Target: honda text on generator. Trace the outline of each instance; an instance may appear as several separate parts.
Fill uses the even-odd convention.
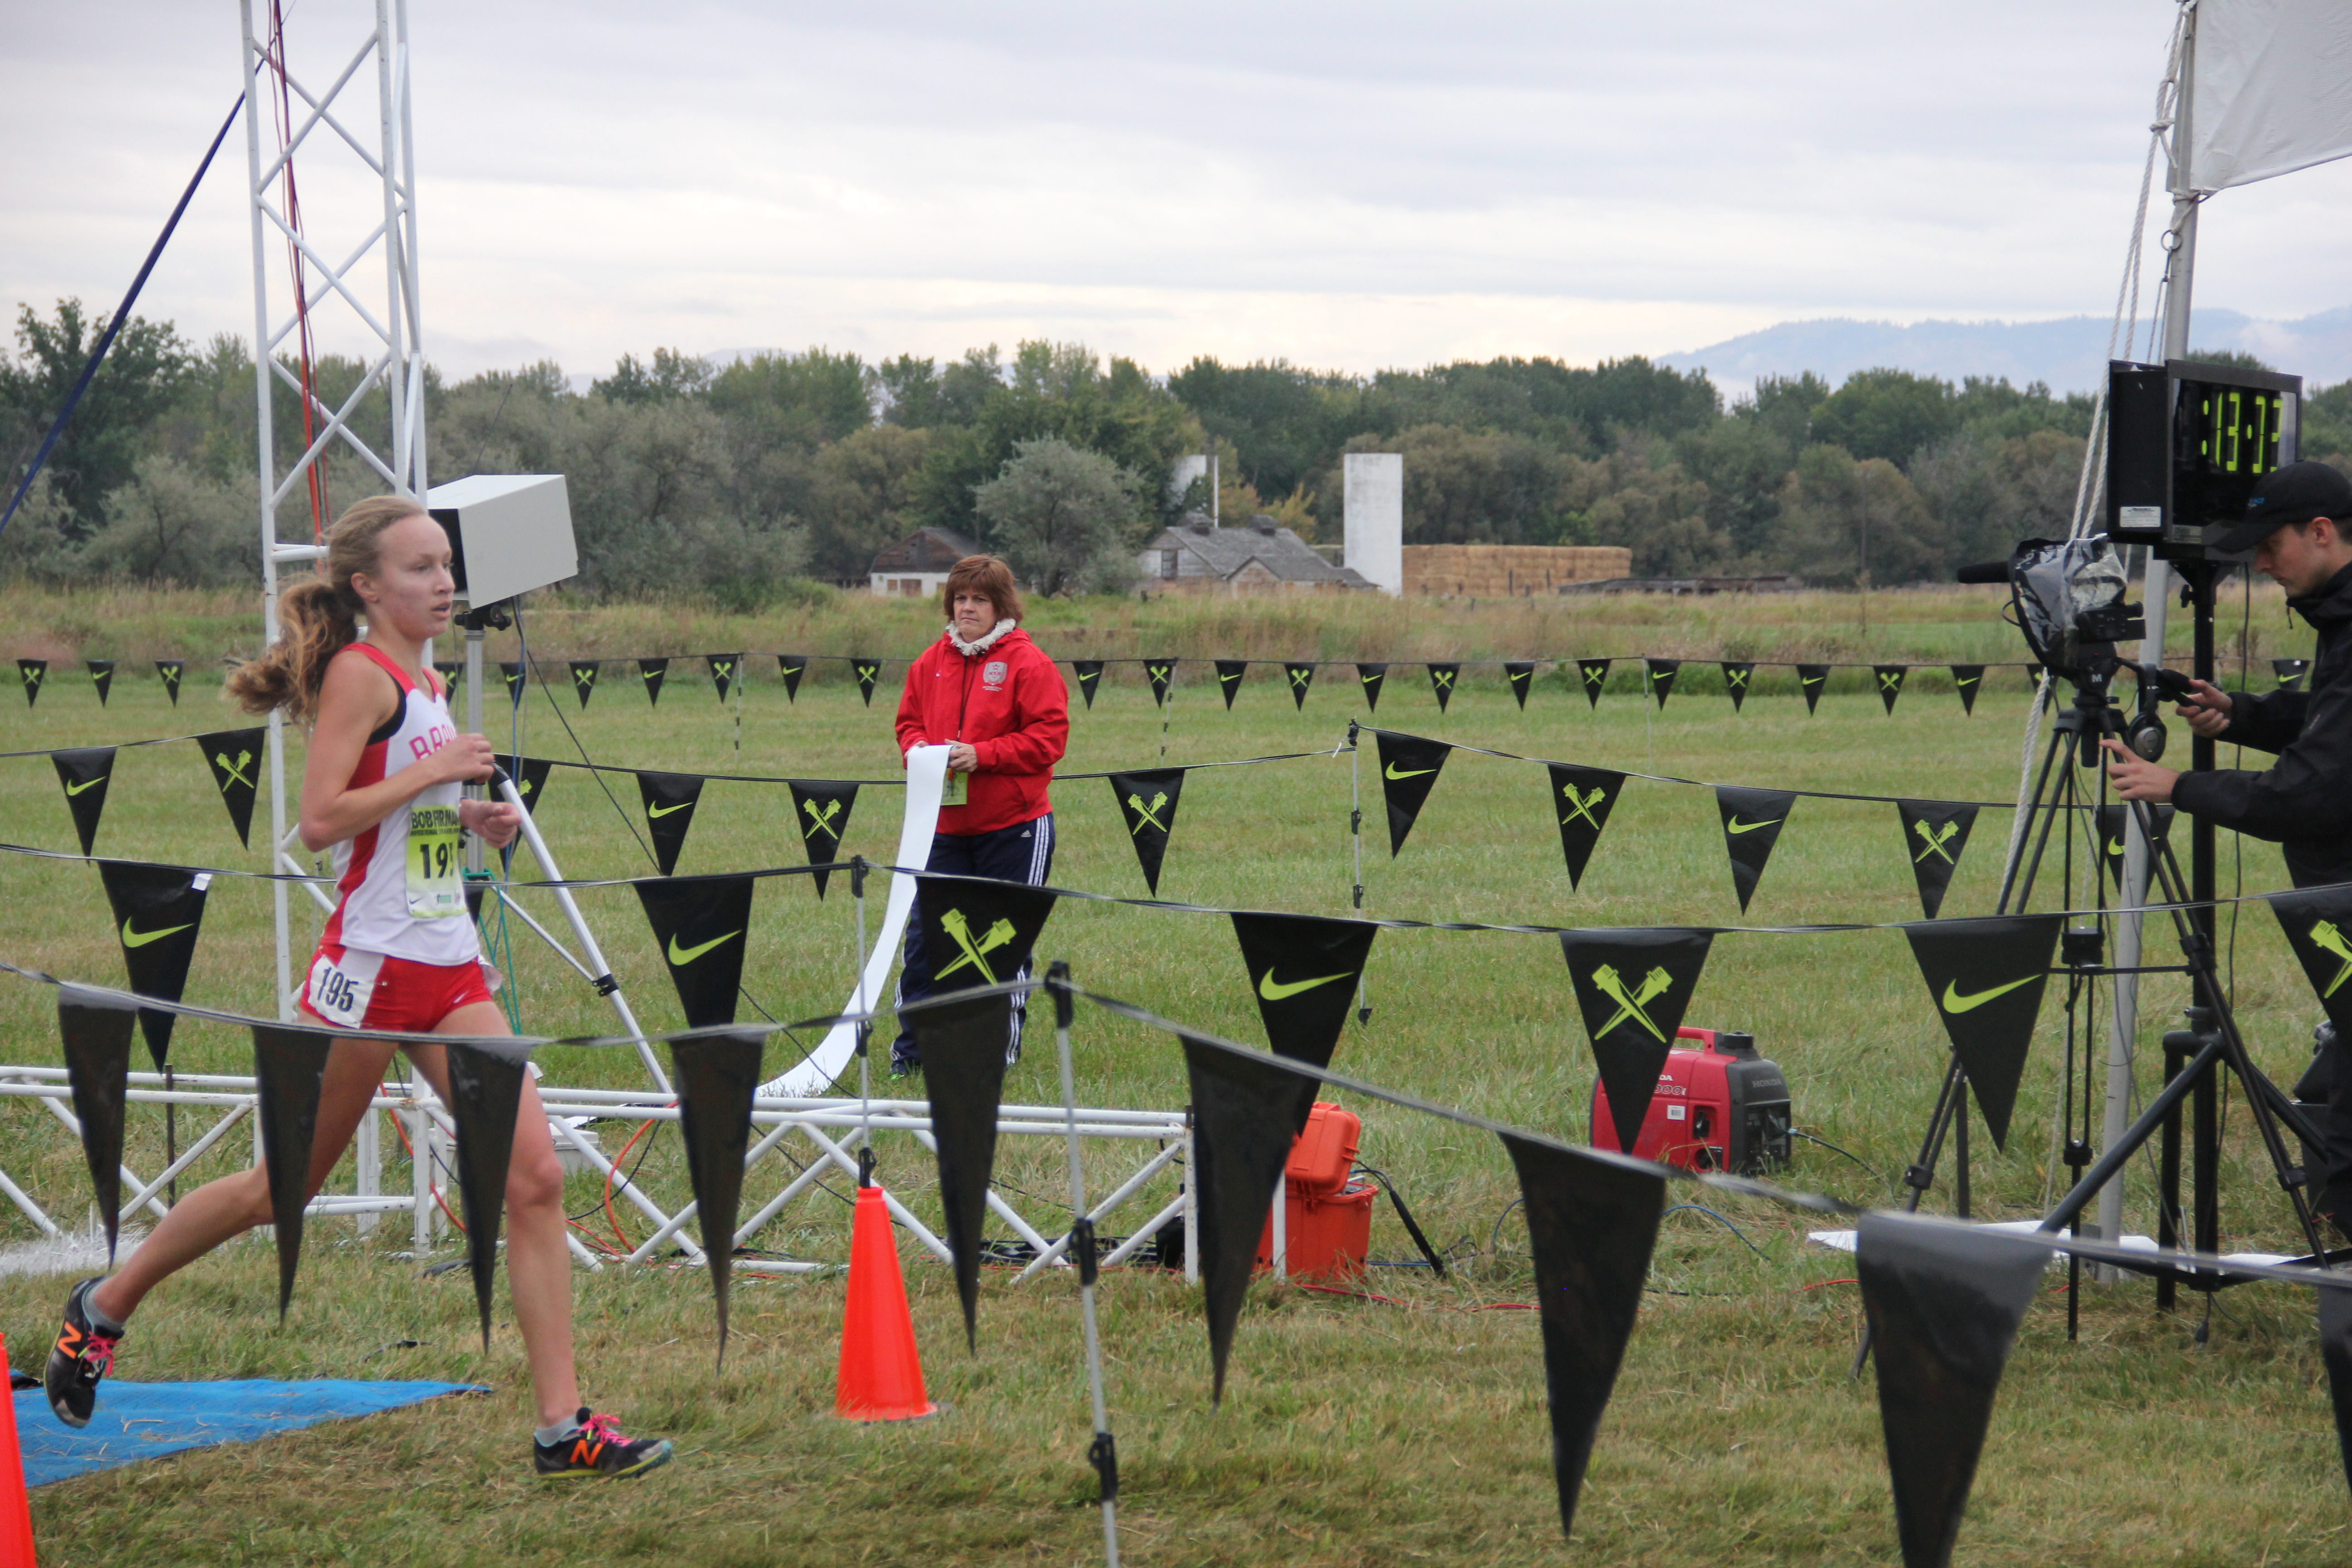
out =
[[[1759,1056],[1750,1034],[1682,1026],[1676,1040],[1697,1045],[1673,1047],[1631,1153],[1637,1157],[1694,1171],[1725,1171],[1749,1176],[1786,1164],[1790,1153],[1790,1106],[1785,1079],[1776,1064]],[[1596,1083],[1591,1102],[1591,1139],[1596,1146],[1616,1146],[1605,1089]],[[1612,1129],[1604,1143],[1601,1129]]]

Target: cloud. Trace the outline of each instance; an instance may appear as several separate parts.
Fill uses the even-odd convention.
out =
[[[856,7],[702,0],[650,10],[614,0],[415,7],[412,19],[427,350],[458,374],[544,353],[582,371],[654,346],[828,345],[939,355],[1026,335],[1076,338],[1169,370],[1197,351],[1360,369],[1496,352],[1592,357],[1687,349],[1793,316],[2038,318],[2107,310],[2135,198],[2168,8],[2136,0],[1900,8],[1850,1],[1795,8],[1688,0],[1640,6],[1210,4],[1180,8],[882,1]],[[13,172],[0,194],[0,300],[40,304],[68,291],[110,307],[237,86],[235,25],[215,8],[131,0],[17,16],[0,74],[0,132]],[[2341,165],[2218,197],[2208,211],[2198,296],[2269,318],[2343,304],[2339,255],[2352,236],[2352,178]],[[159,272],[145,309],[194,332],[250,330],[249,233],[236,197],[246,164],[238,134]],[[311,232],[337,254],[366,231],[381,199],[321,136],[298,163]],[[365,29],[354,0],[298,0],[289,23],[299,75],[329,79]]]

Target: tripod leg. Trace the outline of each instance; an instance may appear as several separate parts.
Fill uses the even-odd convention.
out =
[[[551,890],[564,912],[589,967],[594,972],[593,985],[609,999],[628,1035],[634,1037],[642,1061],[658,1089],[667,1096],[673,1089],[600,950],[568,888],[558,887]],[[511,780],[501,776],[497,784],[507,802],[515,807],[520,816],[521,834],[550,879],[561,881],[562,875]]]
[[[2013,861],[2006,868],[1995,913],[2007,913],[2011,910],[2012,891],[2016,894],[2015,902],[2020,909],[2029,897],[2052,828],[2060,809],[2045,802],[2051,773],[2066,742],[2064,730],[2053,730],[2032,794],[2026,805],[2026,817],[2016,840],[2021,848],[2027,837],[2033,835],[2035,816],[2041,816],[2040,831],[2021,886],[2018,865]]]
[[[1917,1160],[1904,1173],[1907,1189],[1902,1212],[1915,1213],[1931,1183],[1944,1137],[1957,1109],[1965,1117],[1966,1078],[1956,1053],[1950,1059]],[[1858,1378],[1872,1352],[1874,1337],[1866,1327],[1850,1370],[1850,1377]],[[1961,1176],[1960,1214],[1966,1217],[1966,1175]]]

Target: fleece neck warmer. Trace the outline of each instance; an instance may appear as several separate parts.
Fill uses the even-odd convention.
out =
[[[958,652],[967,658],[976,657],[984,652],[1016,627],[1017,622],[1010,618],[998,620],[992,631],[978,638],[968,642],[959,636],[952,622],[946,626],[946,637]]]

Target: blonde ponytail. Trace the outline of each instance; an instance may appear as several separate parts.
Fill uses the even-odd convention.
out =
[[[377,571],[380,536],[390,526],[424,510],[407,498],[387,496],[363,500],[348,508],[327,533],[327,552],[317,578],[288,588],[278,601],[279,637],[267,652],[231,673],[227,682],[228,694],[247,712],[259,715],[281,709],[295,723],[311,722],[329,663],[339,651],[359,639],[358,621],[365,606],[351,584],[352,576]]]

